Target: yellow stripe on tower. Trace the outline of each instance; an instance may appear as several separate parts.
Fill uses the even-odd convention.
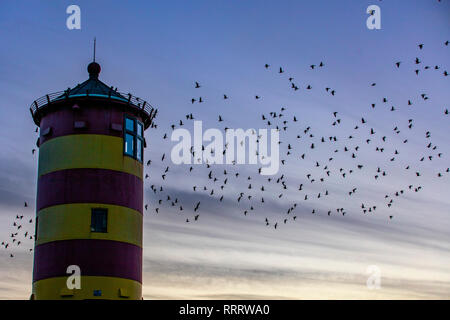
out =
[[[33,294],[41,300],[55,300],[64,299],[71,300],[94,299],[111,299],[140,300],[142,296],[142,286],[139,282],[132,280],[113,277],[87,276],[82,275],[83,270],[81,270],[81,290],[67,288],[67,280],[70,275],[66,277],[56,277],[37,281],[33,283]],[[94,296],[94,290],[101,290],[101,296]]]
[[[142,229],[143,217],[141,213],[135,210],[121,206],[91,203],[82,203],[80,204],[67,204],[48,207],[43,209],[38,212],[38,222],[39,224],[36,245],[59,240],[86,239],[98,239],[118,241],[133,244],[142,248]],[[107,229],[106,233],[91,232],[90,228],[91,224],[91,208],[104,208],[108,209]]]
[[[143,167],[140,162],[130,157],[124,155],[123,149],[124,147],[122,138],[108,135],[81,134],[75,135],[68,135],[55,138],[47,141],[40,146],[39,155],[39,163],[38,176],[51,172],[67,169],[82,168],[95,168],[106,169],[124,172],[134,175],[142,179],[143,171]]]

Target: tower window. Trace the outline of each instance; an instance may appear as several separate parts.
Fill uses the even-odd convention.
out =
[[[125,127],[127,131],[135,132],[134,131],[134,119],[130,118],[127,117],[125,121]]]
[[[107,214],[108,210],[104,208],[92,208],[91,211],[91,232],[97,232],[106,233],[107,231]]]
[[[93,290],[93,296],[102,296],[102,291],[100,290]]]
[[[128,116],[125,117],[124,146],[124,154],[128,156],[132,157],[141,162],[143,161],[143,147],[144,143],[143,132],[143,124],[136,119]]]
[[[137,122],[137,132],[138,136],[142,137],[143,135],[143,127],[141,123],[139,122]]]
[[[125,136],[125,154],[130,156],[133,157],[134,157],[134,139],[133,135],[126,133]]]

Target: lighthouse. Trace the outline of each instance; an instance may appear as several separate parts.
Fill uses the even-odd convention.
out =
[[[45,95],[32,103],[30,110],[34,123],[41,129],[37,143],[39,154],[37,185],[35,241],[32,294],[30,299],[142,299],[143,170],[145,141],[144,132],[151,124],[157,112],[149,103],[129,93],[123,93],[99,80],[101,68],[95,60],[88,65],[89,78],[82,83],[63,91]]]

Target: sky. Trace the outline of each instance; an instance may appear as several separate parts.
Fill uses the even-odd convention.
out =
[[[450,212],[449,153],[450,116],[443,113],[450,108],[449,78],[442,73],[449,68],[450,47],[443,44],[450,39],[450,4],[448,0],[315,1],[18,1],[3,0],[0,4],[0,156],[0,240],[8,240],[16,214],[33,218],[36,190],[37,156],[31,153],[38,137],[28,108],[34,100],[48,93],[64,90],[88,79],[86,67],[92,60],[93,37],[97,39],[97,62],[103,67],[99,80],[149,101],[158,110],[157,129],[146,130],[145,159],[153,159],[146,171],[150,177],[144,184],[145,202],[150,208],[144,214],[143,294],[145,299],[448,299],[450,295]],[[288,131],[281,130],[280,158],[286,160],[274,180],[284,173],[289,189],[280,191],[280,185],[257,175],[258,165],[214,165],[209,169],[199,165],[189,174],[189,165],[176,165],[160,160],[163,153],[168,156],[174,143],[162,136],[171,134],[171,125],[183,120],[185,128],[192,129],[192,121],[187,121],[185,115],[191,113],[207,128],[269,128],[260,116],[279,111],[283,106],[286,110],[273,123],[287,120]],[[31,291],[32,259],[32,240],[20,246],[0,250],[0,299],[27,299]],[[224,191],[209,196],[212,183],[207,176],[210,169],[222,181],[224,169],[231,175],[239,171],[241,178],[231,178]],[[366,8],[373,3],[381,7],[381,30],[368,30]],[[81,30],[68,30],[66,7],[76,3],[81,9]],[[370,266],[376,266],[381,276],[381,287],[373,290],[367,286]],[[322,178],[326,164],[333,173],[324,183],[310,182],[306,175]],[[157,204],[168,195],[179,200],[185,209],[183,213],[169,203]],[[200,200],[199,221],[185,223],[194,216],[193,207]],[[240,192],[253,196],[253,201],[236,202]],[[378,208],[373,213],[363,214],[361,203]],[[338,143],[320,143],[322,137],[338,136]],[[164,187],[164,194],[155,194],[150,188],[151,184]],[[260,185],[266,185],[264,206],[260,202]],[[193,191],[192,185],[208,186],[208,192]],[[171,167],[164,182],[160,176],[167,165]],[[378,167],[388,175],[375,180]],[[252,176],[253,190],[248,192],[247,176]],[[360,146],[356,159],[350,158],[355,146]],[[289,76],[301,90],[292,91]],[[288,143],[293,145],[292,155],[286,155]],[[254,210],[246,215],[242,214],[253,204]],[[205,102],[192,104],[200,95]],[[296,203],[295,213],[285,213]],[[339,172],[340,167],[348,174],[345,179]],[[326,91],[327,86],[336,92],[334,96]],[[345,217],[335,208],[345,208]],[[437,149],[426,148],[430,141]],[[354,168],[363,163],[362,171]],[[218,114],[225,120],[218,123]],[[401,189],[405,194],[394,196]]]

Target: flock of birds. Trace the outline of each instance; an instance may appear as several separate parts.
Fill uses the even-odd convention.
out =
[[[313,199],[326,199],[331,192],[326,185],[328,178],[333,176],[348,180],[352,174],[366,170],[364,163],[347,161],[348,167],[335,167],[333,161],[338,153],[348,154],[350,159],[358,159],[361,152],[371,150],[384,155],[387,163],[395,163],[401,152],[401,146],[393,149],[389,134],[381,134],[368,125],[368,121],[364,115],[354,124],[352,134],[343,137],[337,135],[323,136],[313,131],[311,124],[300,127],[298,115],[288,113],[287,106],[261,115],[261,120],[266,128],[273,128],[285,133],[294,131],[297,141],[307,141],[308,148],[299,149],[295,141],[279,141],[285,147],[280,160],[282,167],[291,159],[301,161],[314,157],[313,149],[326,148],[330,152],[329,156],[312,160],[313,168],[322,170],[320,174],[314,174],[305,166],[306,162],[297,166],[297,170],[308,170],[305,174],[306,180],[302,183],[294,185],[288,183],[288,172],[274,177],[267,177],[261,182],[261,168],[257,168],[253,174],[244,174],[235,168],[233,172],[230,168],[218,169],[213,164],[205,163],[205,170],[201,170],[196,166],[186,166],[185,176],[193,175],[196,170],[203,175],[204,185],[192,185],[192,192],[208,196],[220,202],[225,200],[227,188],[235,191],[235,196],[230,199],[235,201],[244,216],[263,206],[269,199],[283,199],[287,190],[297,190],[297,200],[288,206],[283,217],[273,220],[267,217],[263,220],[266,226],[273,226],[276,230],[280,225],[297,219],[296,208],[300,203]],[[167,207],[184,212],[187,206],[179,199],[164,188],[170,172],[170,166],[165,164],[167,158],[165,152],[159,159],[163,165],[157,167],[163,168],[163,172],[151,174],[153,178],[161,175],[160,185],[155,184],[153,179],[150,188],[152,194],[148,197],[151,201],[145,204],[145,211],[152,210],[157,214]],[[406,173],[411,172],[411,177],[421,177],[420,163],[442,158],[443,154],[431,140],[431,131],[426,131],[423,136],[427,141],[423,146],[426,154],[415,160],[410,158],[411,163],[402,168]],[[409,184],[384,196],[383,205],[387,208],[392,208],[396,198],[403,196],[408,192],[417,193],[423,189],[419,178]],[[415,124],[414,119],[406,119],[405,123],[394,125],[392,135],[403,135],[402,144],[408,144],[408,131],[412,131]],[[415,67],[413,71],[417,75],[423,70],[433,70],[438,71],[442,68],[437,65],[424,65],[420,58],[416,57],[413,61]],[[347,212],[346,208],[341,206],[323,210],[315,207],[310,210],[313,215],[322,212],[329,216],[335,212],[340,215],[345,216]],[[389,174],[388,169],[380,165],[375,172],[368,172],[375,184]],[[189,210],[193,216],[184,217],[186,223],[198,221],[200,201],[194,201],[194,210]],[[190,113],[170,126],[171,130],[184,126],[187,122],[195,119],[194,114]],[[376,204],[360,203],[359,207],[363,214],[375,212],[380,206]],[[342,123],[339,112],[334,110],[331,115],[330,126],[337,129]],[[290,88],[295,91],[303,89],[290,75],[287,80]],[[205,96],[191,97],[190,104],[206,102]],[[349,188],[347,195],[352,198],[360,189],[355,185]],[[325,63],[321,61],[309,66],[312,71],[325,67]],[[440,178],[449,173],[449,168],[442,167],[435,177]],[[308,185],[320,185],[323,190],[318,192],[308,191]],[[325,87],[324,92],[332,96],[337,94],[336,90],[330,87]],[[280,75],[285,74],[286,70],[282,67],[277,67],[275,72]],[[402,68],[402,60],[392,64],[394,69]],[[411,107],[414,103],[414,98],[409,98],[404,104]],[[193,160],[200,158],[191,147],[190,151]],[[402,106],[391,106],[386,109],[392,113]],[[380,100],[382,105],[388,105],[388,98],[383,96]],[[379,107],[378,102],[370,102],[370,110]],[[201,90],[202,86],[197,80],[194,84],[195,90]],[[420,99],[427,101],[430,96],[421,92]],[[150,159],[146,164],[149,169],[157,159]],[[313,90],[312,84],[304,84],[304,90]],[[217,117],[219,123],[224,122],[224,118],[220,113]],[[253,98],[259,101],[263,97],[257,93]],[[170,133],[164,132],[163,139],[169,139]],[[423,43],[417,45],[419,51],[424,49]],[[265,63],[264,68],[269,71],[273,68]],[[450,111],[443,109],[442,115],[447,116]],[[388,213],[388,220],[394,219],[393,213]],[[360,137],[360,144],[350,145]],[[223,100],[229,99],[229,94],[223,94]],[[441,71],[444,77],[448,76],[448,71]],[[229,146],[225,144],[224,156]],[[150,173],[146,173],[145,179],[150,178]],[[378,84],[374,82],[369,85],[374,87]],[[448,46],[450,42],[446,41],[443,45]],[[205,152],[204,144],[201,151]],[[195,199],[195,193],[190,198]],[[225,132],[229,128],[224,126]],[[261,136],[257,136],[257,143]],[[257,135],[256,130],[252,134]],[[209,150],[212,154],[215,150]]]
[[[170,157],[164,153],[158,156],[154,150],[150,151],[151,158],[145,162],[144,190],[145,194],[144,213],[152,212],[160,214],[169,209],[183,213],[182,218],[186,223],[198,222],[201,214],[206,213],[208,209],[202,209],[202,200],[208,197],[219,204],[225,201],[234,202],[243,216],[265,210],[264,205],[278,200],[285,208],[283,213],[275,217],[261,216],[261,224],[278,229],[281,225],[296,221],[301,214],[305,214],[306,203],[310,203],[311,214],[335,215],[344,216],[349,212],[345,206],[334,204],[326,199],[334,192],[332,183],[329,187],[327,183],[331,178],[339,180],[343,189],[350,183],[347,192],[338,196],[349,197],[342,201],[354,201],[355,195],[360,191],[360,187],[351,181],[350,177],[362,171],[367,181],[379,182],[389,175],[388,164],[396,163],[397,159],[402,152],[402,146],[393,146],[391,140],[392,136],[401,136],[403,145],[408,143],[408,133],[414,129],[415,119],[407,119],[393,126],[392,132],[385,134],[378,132],[370,123],[367,116],[363,115],[352,126],[352,134],[340,135],[339,129],[344,122],[339,111],[331,111],[329,127],[336,133],[324,136],[314,129],[312,124],[301,124],[299,116],[289,112],[286,106],[258,116],[263,127],[270,129],[275,129],[294,140],[280,140],[280,174],[273,176],[262,176],[260,166],[249,173],[245,170],[240,172],[238,165],[216,166],[207,162],[201,165],[191,165],[177,166],[186,170],[184,176],[200,175],[203,185],[191,184],[189,203],[185,203],[174,194],[170,193],[171,188],[166,186],[171,176]],[[424,154],[418,157],[410,156],[410,163],[400,169],[413,178],[411,183],[391,193],[386,193],[379,204],[359,202],[358,206],[362,214],[373,213],[383,207],[389,210],[393,207],[396,199],[410,193],[419,193],[422,189],[420,164],[424,162],[444,158],[439,148],[432,140],[432,132],[426,131],[423,136],[426,141],[423,146]],[[32,218],[24,222],[24,215],[17,215],[11,225],[12,230],[8,239],[1,242],[4,249],[10,250],[15,246],[22,246],[26,240],[34,239],[34,225]],[[372,173],[360,159],[363,154],[370,151],[383,155],[385,163],[380,164]],[[389,106],[387,97],[381,97],[379,101],[369,102],[368,110],[386,106],[382,111],[393,112],[404,106]],[[412,71],[418,76],[425,70],[440,71],[441,67],[437,65],[424,65],[420,57],[413,59],[415,67]],[[294,77],[287,76],[287,88],[295,91],[314,90],[311,84],[300,85],[294,81]],[[167,127],[172,130],[196,119],[193,113],[188,113],[176,122]],[[288,163],[295,162],[295,173],[303,175],[303,180],[294,179],[290,182],[289,175],[293,173],[292,167],[288,168]],[[326,67],[325,62],[319,61],[307,67],[312,71]],[[450,168],[443,166],[436,174],[437,179],[449,174]],[[323,88],[323,92],[333,97],[337,95],[337,90],[328,86]],[[191,104],[205,102],[205,97],[201,95],[190,99]],[[345,166],[335,164],[335,158],[343,153]],[[288,72],[282,67],[276,67],[274,73],[283,76]],[[393,63],[393,70],[403,68],[402,60]],[[201,92],[202,85],[197,80],[194,84],[194,90]],[[222,124],[227,121],[220,113],[217,117],[217,123]],[[414,97],[404,102],[405,107],[414,105]],[[421,93],[419,97],[425,102],[430,98],[427,94]],[[268,72],[274,69],[270,64],[264,64],[263,68]],[[162,135],[162,140],[170,139],[170,130]],[[190,152],[193,159],[201,157],[191,148]],[[319,149],[328,156],[319,156],[314,152]],[[442,111],[442,116],[448,116],[449,110],[445,107]],[[390,220],[394,218],[394,214],[389,211],[386,217]],[[292,203],[284,198],[292,199],[292,192],[295,192],[295,199]],[[417,45],[420,52],[426,47],[422,43]],[[255,94],[253,99],[262,100],[261,94]],[[261,137],[253,130],[258,144]],[[228,94],[223,94],[223,100],[231,99]],[[157,129],[159,125],[152,123],[150,128]],[[223,155],[227,152],[229,145],[225,144]],[[444,77],[448,76],[448,71],[441,71]],[[374,88],[378,84],[373,82],[368,85]],[[319,200],[325,202],[320,206],[316,205]],[[446,41],[443,46],[448,46],[450,41]],[[26,245],[33,245],[32,241],[28,241]],[[9,257],[15,257],[13,251]],[[28,208],[26,201],[23,207]]]

